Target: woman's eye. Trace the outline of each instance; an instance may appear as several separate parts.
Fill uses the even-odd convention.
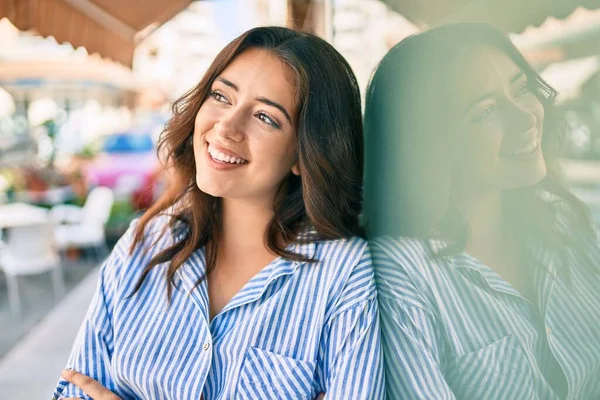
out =
[[[493,106],[489,106],[475,116],[474,121],[478,122],[483,120],[490,116],[495,111],[495,107]]]
[[[263,113],[258,113],[257,116],[258,119],[265,123],[278,129],[280,129],[280,125],[277,122],[267,115]]]
[[[228,102],[227,98],[218,92],[216,91],[211,90],[210,92],[210,96],[216,100],[216,101],[224,103],[228,103]]]
[[[520,97],[525,95],[529,93],[530,93],[530,87],[527,85],[525,85],[519,89],[515,94],[515,97]]]

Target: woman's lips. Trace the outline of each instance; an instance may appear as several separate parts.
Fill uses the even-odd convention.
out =
[[[233,157],[233,158],[229,155],[217,150],[207,143],[205,153],[209,166],[217,170],[230,170],[244,167],[248,164],[247,160],[237,157]]]

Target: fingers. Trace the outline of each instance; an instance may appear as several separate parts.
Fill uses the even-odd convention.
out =
[[[62,372],[62,377],[82,390],[89,396],[97,400],[120,400],[118,396],[117,396],[94,379],[90,377],[73,370],[66,370]]]

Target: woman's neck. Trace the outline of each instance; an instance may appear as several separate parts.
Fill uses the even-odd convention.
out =
[[[512,285],[516,289],[524,295],[529,298],[529,288],[527,279],[522,268],[518,244],[514,237],[506,234],[505,225],[506,216],[504,215],[503,194],[500,192],[471,197],[467,205],[466,219],[471,230],[469,241],[465,250],[469,254],[479,260],[492,269]]]
[[[470,196],[465,209],[466,217],[470,231],[470,236],[466,251],[476,257],[481,254],[492,254],[497,252],[497,249],[503,247],[504,243],[504,239],[502,221],[502,198],[501,193],[483,193]]]
[[[222,199],[222,227],[219,245],[220,249],[227,251],[232,250],[242,254],[246,251],[258,251],[265,248],[264,237],[274,213],[271,206],[272,202],[264,201],[253,201],[230,199]]]
[[[503,192],[489,192],[470,197],[466,205],[466,216],[470,231],[469,241],[466,247],[466,252],[487,264],[502,274],[502,270],[518,268],[519,248],[515,238],[506,234],[506,217],[504,213]]]
[[[505,228],[507,215],[504,215],[503,194],[499,194],[480,196],[476,198],[472,198],[467,207],[467,221],[472,231],[466,248],[466,252],[491,268],[526,298],[533,302],[534,300],[531,278],[523,268],[518,239],[512,235],[508,235]]]

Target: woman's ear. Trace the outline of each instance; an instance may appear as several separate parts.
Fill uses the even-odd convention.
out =
[[[298,176],[302,175],[300,173],[300,169],[298,161],[292,168],[291,171],[294,175]]]

